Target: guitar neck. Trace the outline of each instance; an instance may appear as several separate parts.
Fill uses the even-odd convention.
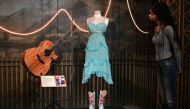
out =
[[[62,41],[69,37],[71,35],[71,31],[68,32],[55,43],[55,44],[48,49],[51,51],[53,51],[56,47],[60,45]]]

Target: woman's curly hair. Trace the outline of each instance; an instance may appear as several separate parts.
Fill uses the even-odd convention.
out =
[[[168,25],[172,26],[173,29],[176,35],[173,36],[175,36],[174,38],[180,46],[181,49],[181,43],[179,38],[179,34],[178,34],[176,25],[175,24],[174,20],[172,16],[172,12],[170,10],[169,6],[163,2],[158,2],[156,3],[152,6],[151,6],[150,10],[155,14],[160,22],[166,26]]]

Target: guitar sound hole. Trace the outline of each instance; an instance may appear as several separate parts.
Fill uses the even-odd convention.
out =
[[[38,54],[37,57],[40,63],[44,64],[44,62]]]

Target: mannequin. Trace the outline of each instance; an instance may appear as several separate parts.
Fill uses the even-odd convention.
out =
[[[105,23],[107,26],[109,22],[109,19],[102,16],[100,10],[95,10],[94,13],[93,17],[88,18],[87,20],[87,24],[92,23],[94,24]]]
[[[109,59],[108,47],[105,40],[104,31],[105,33],[109,22],[109,19],[105,17],[102,16],[100,10],[95,10],[93,16],[87,19],[87,24],[89,31],[91,34],[88,41],[85,51],[85,61],[83,73],[83,78],[82,82],[83,84],[87,82],[90,79],[91,75],[96,75],[97,77],[101,77],[109,84],[113,84],[112,78],[111,75],[111,71]],[[106,96],[107,92],[106,90],[100,90],[99,95],[99,109],[104,109],[104,97]],[[95,92],[88,92],[89,98],[89,109],[95,109]]]

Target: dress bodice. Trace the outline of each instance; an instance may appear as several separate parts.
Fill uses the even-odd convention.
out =
[[[91,33],[100,33],[98,32],[102,33],[106,32],[107,26],[104,22],[96,24],[90,23],[88,23],[88,28],[90,32]]]
[[[96,24],[90,23],[88,23],[88,28],[91,34],[88,41],[86,49],[90,50],[91,51],[99,50],[99,49],[103,47],[107,49],[108,49],[108,47],[106,43],[105,38],[103,33],[106,32],[107,26],[104,22]]]

